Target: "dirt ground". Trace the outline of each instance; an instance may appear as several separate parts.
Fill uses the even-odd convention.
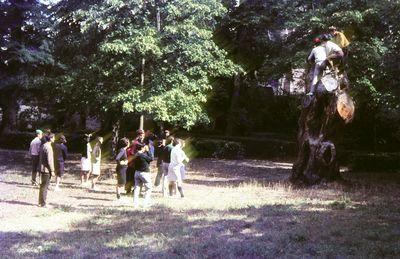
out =
[[[344,173],[344,177],[351,182],[347,185],[331,184],[305,189],[295,188],[285,181],[290,174],[291,164],[257,160],[237,160],[195,159],[188,165],[188,177],[184,184],[185,198],[162,198],[160,187],[153,190],[153,205],[149,208],[134,209],[132,196],[123,195],[121,200],[116,200],[115,189],[116,179],[102,179],[96,192],[80,187],[78,158],[70,160],[66,165],[67,170],[60,192],[54,192],[54,181],[48,195],[49,208],[38,208],[38,188],[30,184],[30,161],[25,152],[0,150],[0,258],[30,257],[45,258],[113,258],[117,257],[186,258],[238,258],[305,257],[346,257],[367,258],[386,257],[393,258],[400,257],[400,173]],[[114,165],[104,165],[103,172],[108,172]]]

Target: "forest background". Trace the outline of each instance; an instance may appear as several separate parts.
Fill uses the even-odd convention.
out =
[[[342,161],[370,169],[381,166],[391,169],[398,167],[400,145],[400,57],[400,25],[399,21],[400,1],[339,0],[275,1],[248,0],[243,2],[218,0],[89,1],[63,0],[56,3],[28,0],[0,1],[0,73],[1,147],[26,148],[33,134],[23,133],[36,128],[50,128],[54,131],[67,133],[72,147],[81,140],[82,133],[88,132],[86,120],[95,117],[102,129],[97,133],[112,139],[123,136],[130,136],[139,126],[140,117],[145,116],[145,128],[158,132],[167,128],[191,137],[196,155],[224,157],[254,156],[287,159],[295,154],[294,142],[300,110],[301,96],[287,93],[277,95],[268,87],[278,83],[281,78],[291,78],[293,69],[306,68],[305,60],[312,47],[312,39],[334,24],[351,40],[347,71],[356,108],[356,115],[352,123],[344,126],[338,133],[343,136],[340,142]],[[72,123],[77,114],[79,123]],[[21,110],[22,104],[29,108]]]

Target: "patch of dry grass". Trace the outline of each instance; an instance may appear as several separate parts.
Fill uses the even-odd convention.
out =
[[[186,197],[182,199],[164,199],[156,188],[153,197],[154,204],[151,208],[135,210],[132,206],[132,196],[124,196],[122,201],[115,201],[114,186],[115,180],[110,179],[102,181],[98,192],[91,192],[78,186],[77,161],[68,162],[69,173],[65,177],[62,193],[50,192],[48,198],[54,209],[37,208],[38,189],[30,185],[29,159],[21,165],[17,165],[24,153],[0,151],[0,257],[155,257],[186,257],[190,258],[219,257],[233,258],[244,257],[400,257],[400,244],[399,175],[354,174],[346,173],[345,177],[351,180],[351,185],[330,184],[306,189],[294,188],[285,181],[290,172],[290,164],[252,160],[236,161],[205,159],[192,161],[185,187]]]

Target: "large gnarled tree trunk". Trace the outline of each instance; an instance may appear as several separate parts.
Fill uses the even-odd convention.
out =
[[[299,129],[297,138],[298,144],[298,155],[292,170],[291,181],[296,183],[311,184],[316,184],[322,181],[332,181],[341,179],[337,157],[337,148],[335,144],[336,140],[341,134],[338,130],[343,123],[340,117],[346,122],[352,121],[354,113],[354,104],[350,97],[343,90],[337,90],[330,93],[325,90],[313,97],[309,96],[304,96],[302,111],[298,123]],[[342,75],[339,79],[339,85],[343,87],[347,87],[348,83],[346,75]],[[319,83],[318,89],[323,89],[323,85]]]

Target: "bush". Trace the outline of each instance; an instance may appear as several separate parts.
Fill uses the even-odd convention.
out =
[[[25,150],[29,151],[30,142],[35,138],[35,134],[33,133],[22,132],[18,133],[12,133],[0,136],[0,147],[3,148],[10,149]]]
[[[0,136],[0,148],[10,149],[25,150],[29,150],[30,142],[37,136],[33,133],[27,132],[15,132],[17,133],[12,133]],[[77,153],[81,152],[81,150],[85,149],[84,138],[84,133],[77,134],[64,134],[67,139],[67,145],[69,152],[73,152]],[[56,135],[57,137],[57,132]]]
[[[208,139],[197,139],[189,142],[187,148],[189,153],[197,157],[208,157],[228,159],[239,159],[243,158],[245,152],[242,144],[238,142],[228,141],[224,140]]]
[[[357,171],[375,171],[396,170],[400,170],[400,153],[367,153],[369,154],[361,153],[356,153],[351,155],[350,160],[350,166],[352,170]]]

